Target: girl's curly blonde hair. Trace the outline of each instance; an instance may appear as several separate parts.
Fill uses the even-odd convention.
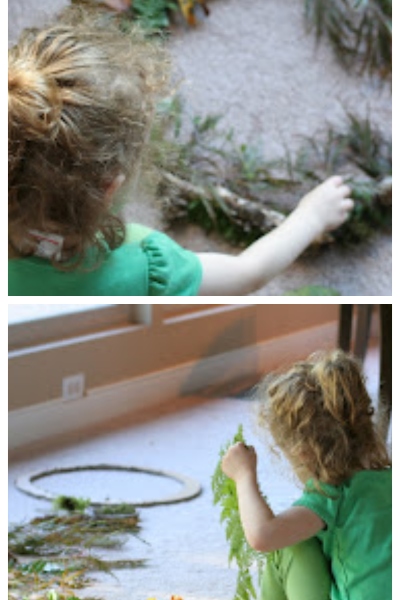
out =
[[[276,445],[289,459],[300,479],[312,477],[318,482],[339,485],[361,469],[383,469],[391,464],[385,444],[378,433],[372,418],[374,411],[366,387],[362,367],[356,359],[340,350],[334,351],[314,353],[307,360],[296,363],[287,371],[269,374],[259,385],[257,395],[260,400],[258,415],[259,424],[271,433]]]
[[[165,88],[169,72],[169,62],[160,44],[147,39],[138,27],[133,26],[122,32],[120,24],[104,12],[72,7],[58,18],[57,22],[40,30],[32,29],[24,31],[19,41],[9,52],[8,96],[9,154],[9,222],[10,244],[19,255],[29,255],[34,251],[27,241],[27,233],[31,229],[67,236],[70,241],[69,253],[78,263],[89,246],[102,250],[106,245],[113,250],[124,241],[124,225],[105,200],[105,190],[118,174],[130,175],[135,172],[147,143],[149,128],[156,100]]]

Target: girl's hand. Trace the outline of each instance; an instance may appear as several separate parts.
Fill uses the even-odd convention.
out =
[[[341,225],[347,220],[354,205],[354,201],[350,198],[351,190],[344,182],[341,176],[332,176],[303,197],[298,206],[298,210],[301,210],[310,219],[316,222],[321,227],[321,233],[338,228]]]
[[[285,269],[315,240],[325,232],[339,227],[349,216],[354,204],[350,196],[351,191],[340,176],[333,176],[307,194],[299,203],[297,207],[283,222],[280,226],[257,240],[237,256],[209,253],[198,254],[203,272],[199,295],[244,295],[259,289],[275,276]]]
[[[222,460],[221,467],[225,475],[236,482],[245,475],[256,475],[257,457],[254,448],[251,446],[247,446],[240,441],[229,448]]]

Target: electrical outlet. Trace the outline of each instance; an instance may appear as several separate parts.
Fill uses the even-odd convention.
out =
[[[81,398],[84,396],[85,388],[85,373],[80,373],[70,376],[64,377],[62,381],[62,395],[64,400],[76,400]]]

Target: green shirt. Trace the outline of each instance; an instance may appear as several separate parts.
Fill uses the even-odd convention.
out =
[[[128,225],[126,242],[116,250],[109,251],[98,267],[90,270],[86,267],[91,261],[90,251],[83,266],[73,271],[62,271],[54,268],[48,260],[36,257],[9,259],[9,296],[184,296],[197,295],[202,277],[201,264],[196,254],[181,247],[166,235],[138,225]]]
[[[359,471],[350,480],[339,486],[323,485],[324,494],[315,490],[311,481],[307,482],[304,494],[295,504],[306,507],[315,512],[327,525],[317,536],[322,543],[324,553],[330,562],[333,576],[331,595],[332,600],[392,600],[391,586],[392,572],[391,568],[392,516],[392,476],[391,469],[376,471]]]

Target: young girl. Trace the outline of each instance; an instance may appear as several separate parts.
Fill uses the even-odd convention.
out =
[[[347,219],[353,207],[349,188],[339,176],[332,177],[303,198],[298,206],[279,228],[258,240],[238,256],[211,253],[195,254],[182,248],[165,235],[138,225],[125,225],[118,215],[118,189],[134,188],[147,142],[156,102],[166,90],[168,63],[159,44],[146,40],[138,29],[123,33],[110,17],[79,9],[65,11],[56,23],[41,30],[27,30],[9,53],[8,103],[9,109],[9,295],[140,295],[197,295],[246,294],[259,288],[293,262],[306,247],[324,232],[338,227]]]
[[[276,551],[264,574],[262,585],[262,600],[391,600],[391,468],[385,445],[377,433],[371,418],[373,412],[360,366],[356,360],[341,351],[335,351],[312,355],[308,360],[295,364],[289,371],[268,376],[260,387],[261,399],[259,413],[261,425],[269,430],[277,446],[289,460],[305,488],[302,496],[290,509],[275,515],[260,495],[256,476],[256,454],[252,448],[237,443],[228,450],[222,464],[225,474],[236,482],[241,520],[247,540],[254,549],[263,552]]]

